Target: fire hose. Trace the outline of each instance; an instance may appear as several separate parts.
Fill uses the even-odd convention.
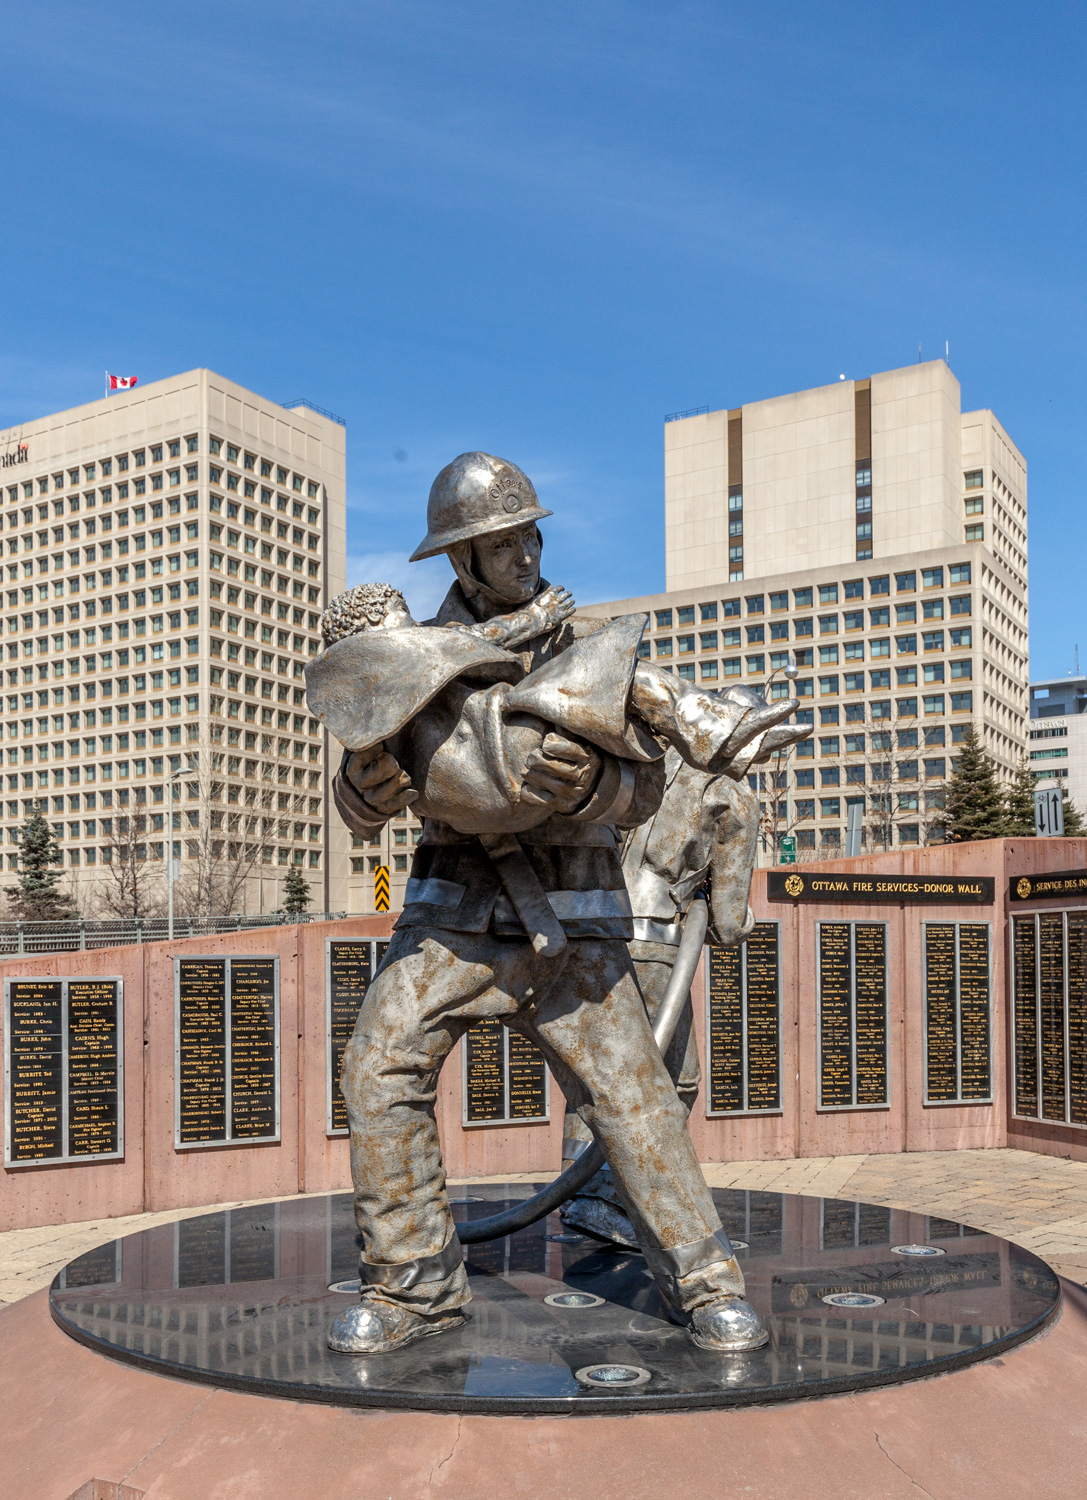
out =
[[[526,1227],[549,1214],[582,1189],[605,1163],[605,1152],[595,1141],[557,1177],[533,1196],[514,1204],[501,1213],[457,1224],[457,1236],[462,1244],[476,1243],[504,1236]],[[691,903],[683,920],[683,930],[671,975],[652,1027],[653,1036],[661,1055],[665,1054],[674,1034],[694,977],[708,926],[708,907],[704,896],[700,892]]]

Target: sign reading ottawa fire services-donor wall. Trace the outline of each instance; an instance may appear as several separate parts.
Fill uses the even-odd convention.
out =
[[[79,979],[43,977],[6,979],[4,985],[5,1166],[42,1163],[80,1163],[116,1159],[124,1154],[123,1101],[123,986],[121,978],[93,976]]]
[[[279,1141],[280,1128],[279,1049],[279,960],[272,956],[214,956],[175,958],[175,1147],[191,1148],[245,1141],[254,1144]]]

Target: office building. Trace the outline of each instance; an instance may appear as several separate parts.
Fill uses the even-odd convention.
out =
[[[1039,786],[1060,784],[1079,811],[1087,810],[1087,678],[1078,674],[1031,684],[1030,699],[1029,757],[1032,774]]]
[[[814,739],[752,779],[763,797],[767,842],[793,833],[804,858],[840,852],[851,803],[862,809],[866,845],[890,848],[939,840],[943,787],[966,729],[971,725],[1003,773],[1010,776],[1027,743],[1027,501],[1025,461],[991,411],[961,412],[958,381],[941,360],[722,410],[679,413],[665,422],[665,591],[586,607],[585,615],[651,614],[641,651],[667,669],[714,689],[744,682],[786,696],[785,667],[795,663],[801,721],[813,725]]]
[[[132,907],[125,884],[140,883],[146,903],[161,903],[171,820],[181,908],[269,912],[281,905],[286,871],[296,865],[310,883],[313,910],[345,909],[351,900],[348,836],[330,805],[330,777],[340,757],[305,704],[304,665],[319,648],[318,621],[326,600],[345,584],[345,432],[342,422],[305,402],[277,404],[206,369],[198,369],[0,431],[0,543],[3,547],[3,786],[0,821],[7,870],[15,870],[20,829],[34,802],[44,809],[61,839],[66,872],[87,916]]]

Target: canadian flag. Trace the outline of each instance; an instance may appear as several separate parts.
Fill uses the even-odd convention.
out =
[[[110,390],[121,390],[133,388],[137,385],[138,377],[121,377],[110,374],[108,377]]]

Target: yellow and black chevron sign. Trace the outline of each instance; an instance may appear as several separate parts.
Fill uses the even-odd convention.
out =
[[[375,909],[380,912],[385,912],[389,910],[390,900],[389,870],[387,866],[380,865],[376,868],[374,889]]]

